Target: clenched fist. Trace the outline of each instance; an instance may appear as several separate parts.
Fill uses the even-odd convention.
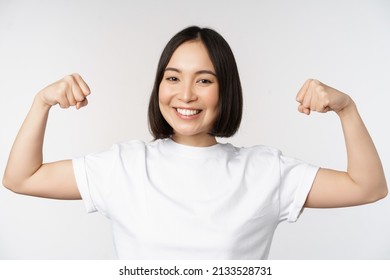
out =
[[[37,95],[42,102],[46,105],[50,107],[58,104],[62,108],[69,108],[70,106],[74,106],[78,109],[87,105],[88,101],[86,97],[90,94],[90,90],[88,86],[79,74],[72,74],[65,77],[41,90]]]
[[[330,111],[334,111],[338,114],[353,103],[352,99],[348,95],[326,85],[317,80],[309,79],[304,84],[300,90],[297,95],[296,100],[300,103],[298,107],[299,112],[309,115],[311,111],[315,111],[323,113]]]

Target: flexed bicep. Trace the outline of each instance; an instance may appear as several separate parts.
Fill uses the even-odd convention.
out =
[[[53,162],[44,164],[30,177],[25,181],[19,190],[20,193],[33,196],[58,199],[81,199],[80,193],[78,189],[73,169],[72,160],[62,160],[64,161]]]

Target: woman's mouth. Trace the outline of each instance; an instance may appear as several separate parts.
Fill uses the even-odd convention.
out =
[[[202,111],[200,110],[194,109],[190,109],[176,108],[176,110],[180,115],[190,117],[188,116],[193,116],[198,114]]]

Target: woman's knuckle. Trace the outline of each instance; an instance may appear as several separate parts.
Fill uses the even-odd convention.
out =
[[[75,72],[76,73],[74,73],[70,75],[74,78],[81,78],[81,75],[80,74]]]
[[[70,84],[74,83],[75,78],[74,77],[73,75],[68,75],[63,78],[63,79],[66,83]]]

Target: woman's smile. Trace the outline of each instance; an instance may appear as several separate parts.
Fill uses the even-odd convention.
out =
[[[193,116],[194,116],[198,115],[201,111],[202,110],[192,109],[180,108],[176,108],[176,110],[180,116],[188,117]]]

